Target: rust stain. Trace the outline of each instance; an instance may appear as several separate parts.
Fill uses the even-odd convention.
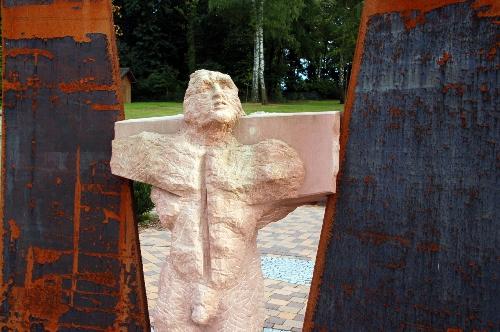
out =
[[[34,38],[47,39],[62,37],[71,36],[78,42],[90,42],[88,34],[95,33],[105,34],[109,36],[115,35],[111,24],[112,20],[110,16],[111,10],[111,2],[104,0],[83,0],[78,3],[72,1],[60,0],[55,0],[49,4],[26,5],[2,8],[2,22],[4,27],[3,34],[4,38],[13,39],[30,39]],[[82,30],[81,12],[85,13],[85,28]]]
[[[101,184],[82,184],[82,191],[85,192],[99,193],[105,196],[120,196],[121,193],[116,191],[106,191],[104,190],[104,186]]]
[[[396,1],[392,0],[372,0],[370,1],[365,1],[365,5],[363,10],[363,14],[362,22],[366,23],[363,19],[367,19],[374,15],[389,13],[393,12],[400,13],[407,29],[415,28],[417,25],[425,23],[425,14],[431,11],[444,6],[452,4],[465,2],[467,0],[428,0],[424,1],[404,0],[400,0]],[[364,43],[364,38],[362,42]]]
[[[109,220],[112,219],[118,221],[122,220],[121,216],[116,213],[112,211],[107,209],[103,209],[104,216],[105,218],[103,221],[104,225],[105,224],[109,223]]]
[[[74,293],[76,292],[77,280],[79,261],[79,251],[80,229],[80,213],[81,195],[80,162],[80,146],[78,146],[76,152],[75,171],[76,177],[74,193],[74,204],[73,227],[73,264],[72,268],[71,305],[74,301]]]
[[[59,102],[60,98],[59,96],[55,95],[50,97],[50,100],[53,104],[57,104]]]
[[[308,303],[306,307],[306,311],[304,319],[303,331],[312,331],[315,327],[313,319],[316,309],[316,305],[319,298],[319,290],[322,283],[323,272],[326,264],[327,249],[333,232],[336,197],[336,194],[333,194],[328,197],[320,235],[320,239],[317,252],[315,265],[312,278],[310,292],[308,299]],[[339,183],[340,174],[337,177],[337,186]]]
[[[439,244],[430,242],[423,242],[417,245],[417,251],[424,252],[438,252],[441,250],[441,246]]]
[[[489,51],[487,54],[486,59],[489,61],[494,61],[495,58],[497,53],[497,46],[493,46]]]
[[[452,56],[448,52],[444,52],[442,57],[437,60],[437,64],[440,66],[442,66],[446,64],[450,61],[452,60]]]
[[[111,1],[105,0],[82,0],[77,3],[72,1],[62,0],[54,0],[49,4],[30,4],[11,7],[2,6],[2,29],[3,37],[7,39],[31,39],[35,38],[44,39],[60,38],[70,36],[77,42],[90,42],[89,34],[105,34],[108,39],[108,52],[111,62],[114,86],[103,88],[110,91],[114,90],[120,102],[120,119],[124,118],[122,98],[118,85],[120,78],[114,27],[112,13]],[[91,61],[96,59],[87,58]],[[5,52],[3,56],[5,62]]]
[[[465,112],[462,111],[461,113],[460,111],[460,115],[461,127],[465,129],[466,127],[467,129],[467,120]]]
[[[34,257],[34,261],[38,264],[50,264],[55,262],[60,259],[60,257],[64,254],[68,255],[73,253],[70,251],[62,251],[42,248],[34,247],[33,250]]]
[[[477,14],[480,17],[500,17],[500,2],[497,0],[476,0],[472,5],[473,8],[478,9],[482,8],[486,8],[487,9],[482,11]],[[500,23],[497,19],[496,24]]]
[[[127,220],[134,220],[134,216],[131,206],[132,208],[131,194],[130,187],[125,184],[122,184],[120,193],[121,199],[119,218],[120,222],[119,235],[119,252],[124,258],[122,267],[119,278],[119,282],[122,287],[120,294],[120,299],[116,308],[117,316],[113,327],[117,330],[119,329],[120,325],[127,321],[127,317],[133,316],[137,313],[130,312],[130,294],[132,290],[127,282],[127,275],[130,274],[133,263],[134,254],[130,245],[127,245],[126,238],[134,238],[135,229],[131,227],[130,223],[124,222]],[[139,303],[146,305],[147,301],[142,293],[139,293]],[[142,262],[140,254],[140,246],[137,247],[139,251],[136,257],[139,261],[142,270]],[[138,281],[142,283],[145,281],[142,273],[138,273]],[[149,319],[147,323],[149,327]],[[135,238],[138,239],[137,235]]]
[[[58,186],[62,184],[62,182],[63,182],[61,178],[57,177],[55,181],[56,185],[58,185]]]
[[[401,245],[406,247],[410,247],[410,240],[407,239],[401,236],[395,235],[391,235],[379,232],[366,231],[358,234],[360,240],[365,242],[369,242],[376,246],[384,244],[387,242],[397,242]]]
[[[87,77],[81,79],[77,81],[65,83],[60,83],[59,86],[60,90],[65,93],[85,92],[98,91],[116,91],[116,84],[110,85],[102,85],[94,83],[95,78],[91,77]]]
[[[349,297],[352,297],[353,294],[355,289],[353,285],[349,284],[342,284],[341,289],[342,287],[343,292]]]
[[[389,110],[391,116],[397,118],[397,117],[401,117],[403,114],[402,110],[398,108],[394,107],[390,109],[390,112]]]
[[[39,49],[35,48],[36,49],[28,48],[15,48],[17,49],[12,49],[8,50],[6,56],[9,57],[16,57],[20,55],[30,55],[34,57],[34,61],[35,65],[39,63],[38,62],[39,56],[42,56],[48,59],[52,60],[55,56],[50,52],[48,51],[43,49]]]
[[[23,287],[13,287],[11,295],[8,300],[12,311],[18,313],[18,315],[9,315],[6,325],[13,331],[29,331],[32,317],[43,317],[44,321],[44,326],[47,331],[57,331],[59,318],[70,309],[68,305],[62,302],[62,296],[63,292],[62,283],[62,279],[60,276],[48,275],[33,281],[33,267],[36,262],[35,257],[35,249],[29,248],[26,258],[26,270]],[[24,308],[30,308],[29,312]]]
[[[375,178],[373,176],[369,175],[367,176],[365,176],[363,180],[366,186],[367,185],[371,185],[375,183]]]
[[[14,242],[16,240],[20,237],[21,231],[17,224],[16,224],[15,220],[11,219],[7,222],[9,223],[10,231],[10,242]]]
[[[39,89],[42,85],[40,80],[36,75],[34,76],[28,77],[25,84],[23,84],[17,80],[17,78],[15,75],[11,77],[15,80],[11,81],[7,80],[3,81],[3,87],[4,91],[10,91],[8,90],[17,91],[25,91],[30,88],[35,89]]]
[[[456,327],[449,327],[451,328],[447,328],[446,332],[463,332],[463,329]]]
[[[24,85],[20,82],[16,81],[12,82],[7,80],[5,80],[1,83],[3,83],[3,89],[5,92],[10,91],[22,91],[26,90],[26,86]]]
[[[97,284],[103,285],[112,288],[116,286],[116,281],[115,277],[112,272],[90,273],[86,272],[84,273],[80,273],[78,274],[80,278],[81,279],[91,281]]]
[[[407,10],[409,11],[404,11],[401,13],[405,27],[405,28],[409,30],[415,28],[417,25],[426,23],[425,22],[425,18],[424,14],[413,15],[413,11],[411,10]]]
[[[450,83],[444,85],[442,91],[445,94],[449,92],[451,90],[455,90],[457,94],[461,96],[464,94],[464,89],[465,91],[464,85],[459,83]]]
[[[406,262],[403,260],[398,262],[393,262],[385,264],[384,266],[389,269],[394,270],[404,269],[406,266]]]
[[[91,104],[91,109],[97,111],[114,111],[119,110],[121,106],[116,104],[115,105],[97,104]]]

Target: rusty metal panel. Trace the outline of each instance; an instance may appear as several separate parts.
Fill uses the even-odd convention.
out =
[[[2,192],[3,196],[0,250],[1,254],[0,267],[1,294],[0,325],[2,331],[149,331],[149,324],[137,230],[131,205],[131,190],[128,182],[112,175],[109,168],[114,122],[123,118],[123,109],[119,94],[119,74],[111,12],[111,0],[4,0],[2,4],[4,73]]]
[[[338,177],[338,192],[328,203],[305,322],[305,331],[500,331],[500,173],[500,101],[500,51],[500,6],[498,1],[458,1],[449,0],[411,1],[367,0],[365,5],[346,111],[343,118],[341,142],[341,170]]]

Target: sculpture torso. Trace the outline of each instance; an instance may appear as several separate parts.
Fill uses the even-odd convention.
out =
[[[126,167],[137,169],[147,169],[147,177],[144,182],[154,183],[152,198],[157,208],[162,223],[173,232],[170,259],[177,273],[195,282],[200,282],[217,289],[232,287],[238,282],[239,276],[256,254],[256,237],[258,229],[271,220],[266,220],[276,201],[292,197],[300,184],[303,176],[302,164],[292,149],[282,142],[275,140],[267,140],[254,145],[242,145],[234,140],[221,146],[206,146],[194,145],[183,135],[162,135],[150,133],[143,133],[135,137],[136,143],[130,148],[123,148],[131,155],[138,165]],[[130,165],[132,160],[124,157]],[[165,156],[158,161],[158,155]]]

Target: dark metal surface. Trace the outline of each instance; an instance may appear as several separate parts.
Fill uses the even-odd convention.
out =
[[[115,121],[124,117],[119,97],[118,71],[109,1],[57,1],[4,1],[3,23],[4,49],[3,173],[3,220],[0,231],[1,239],[1,292],[0,325],[3,331],[147,331],[149,326],[137,232],[132,211],[129,183],[112,175],[109,166]]]
[[[336,197],[330,200],[304,330],[325,331],[500,331],[500,147],[500,75],[499,24],[498,1],[427,1],[435,6],[424,9],[408,1],[367,1],[356,60],[357,72],[351,87],[352,107],[347,109],[343,124],[343,159]]]

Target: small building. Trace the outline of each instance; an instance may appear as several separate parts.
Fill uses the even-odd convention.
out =
[[[121,91],[123,98],[123,102],[126,103],[130,103],[132,100],[131,96],[132,94],[132,84],[137,82],[129,67],[123,67],[125,68],[120,68],[121,80]]]

